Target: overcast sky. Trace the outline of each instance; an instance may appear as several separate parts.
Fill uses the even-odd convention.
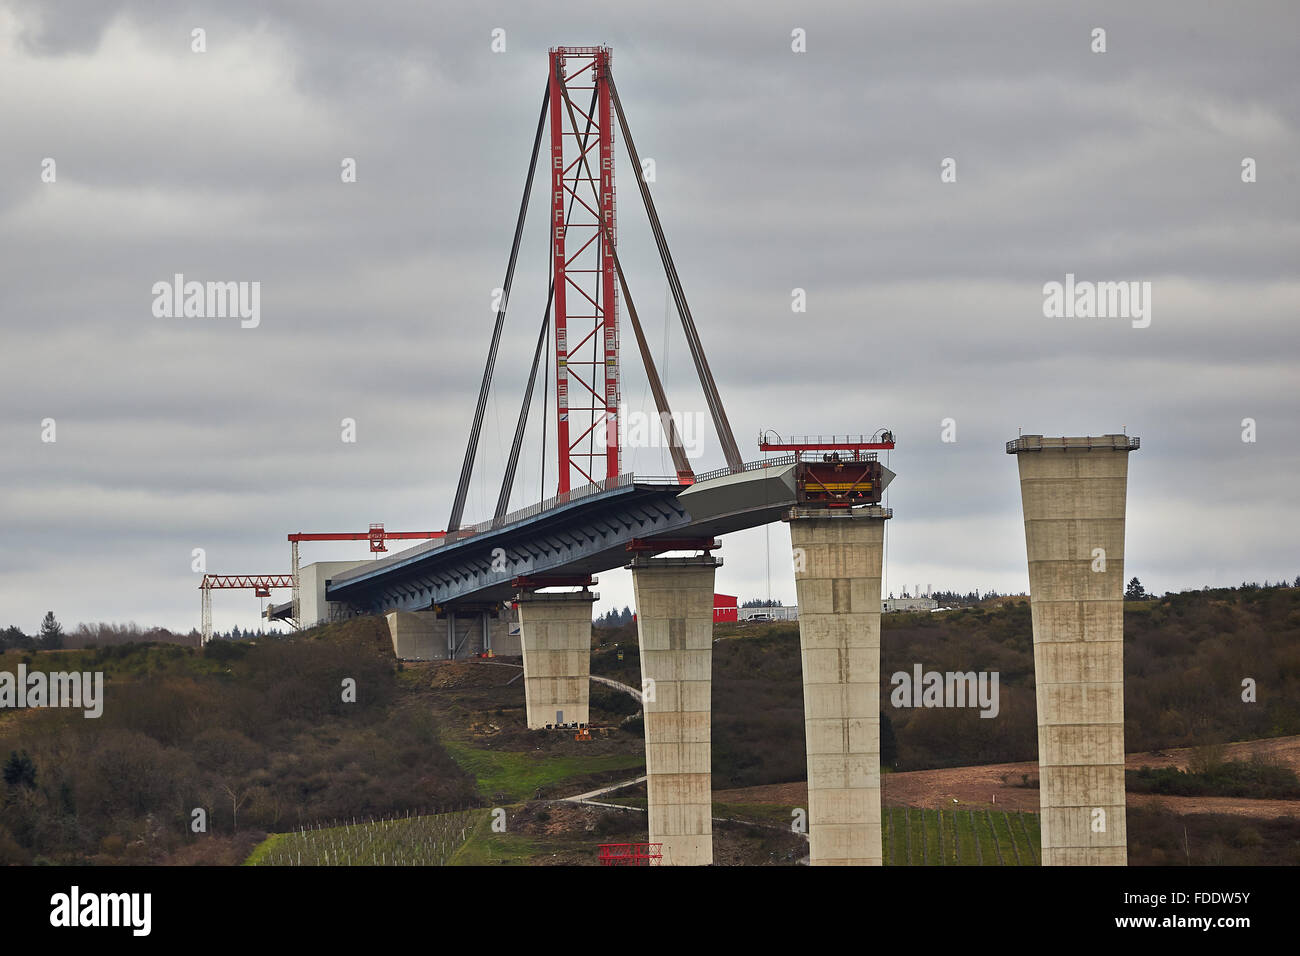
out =
[[[1126,572],[1158,591],[1300,575],[1298,296],[1300,252],[1300,16],[1294,3],[684,3],[173,2],[0,0],[0,617],[31,632],[50,608],[65,625],[104,619],[189,630],[200,618],[192,549],[205,548],[210,573],[288,572],[287,532],[445,527],[509,249],[551,46],[607,43],[637,147],[657,165],[653,194],[743,455],[755,460],[760,428],[790,433],[895,431],[886,587],[1028,588],[1016,466],[1003,442],[1024,433],[1140,435],[1143,448],[1130,459]],[[546,294],[544,209],[537,203],[525,239],[466,520],[489,517]],[[676,410],[705,409],[675,315],[665,340],[665,286],[628,160],[620,153],[619,249]],[[261,282],[261,320],[155,317],[153,283],[186,279]],[[1045,318],[1043,285],[1080,280],[1150,282],[1150,326],[1119,318]],[[728,537],[717,589],[747,598],[767,594],[764,530]],[[532,430],[513,506],[554,494],[554,465],[541,489],[537,430]],[[216,627],[255,625],[259,604],[250,592],[224,592],[213,601]],[[771,527],[772,596],[794,602],[787,529]],[[634,409],[652,408],[625,323],[623,399]],[[365,543],[305,545],[303,561],[367,558]],[[632,602],[627,571],[602,574],[600,609]],[[671,471],[660,449],[629,449],[623,467],[647,475]],[[710,432],[698,468],[724,463]],[[342,158],[356,158],[357,183],[341,182]],[[341,441],[341,419],[356,419],[357,442]],[[806,289],[807,312],[791,312],[792,289]],[[956,182],[940,181],[944,158],[955,159]],[[943,419],[955,420],[956,442],[941,441]],[[193,52],[193,29],[206,31],[206,52]],[[1242,441],[1244,418],[1256,421],[1256,441]]]

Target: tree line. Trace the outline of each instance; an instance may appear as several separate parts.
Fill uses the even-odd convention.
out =
[[[200,633],[194,628],[188,633],[175,632],[163,627],[143,628],[134,622],[119,624],[104,622],[78,624],[72,631],[65,631],[52,611],[46,613],[38,633],[30,635],[14,624],[0,631],[0,653],[10,650],[23,651],[34,651],[118,646],[130,643],[161,643],[197,647],[200,643]],[[237,639],[255,637],[251,631],[241,635],[236,627],[232,631],[213,635],[217,637]]]
[[[42,621],[39,631],[33,635],[28,635],[17,626],[11,625],[0,632],[0,653],[11,649],[18,650],[52,650],[64,648],[64,634],[62,626],[56,619],[52,611],[48,611]]]
[[[620,611],[613,608],[605,614],[594,618],[593,625],[600,627],[617,627],[632,623],[634,616],[630,607],[626,606]]]

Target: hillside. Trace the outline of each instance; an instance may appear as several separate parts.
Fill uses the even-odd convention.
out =
[[[0,794],[0,863],[237,863],[266,832],[324,820],[390,814],[410,809],[463,807],[478,801],[473,782],[441,744],[439,727],[421,689],[397,668],[382,618],[318,628],[293,641],[213,642],[204,651],[171,645],[124,645],[93,650],[0,655],[0,670],[13,671],[20,662],[45,670],[104,671],[106,702],[99,720],[60,709],[7,711],[0,717],[0,759],[25,755],[33,770],[31,778],[1,785]],[[193,809],[207,812],[207,834],[192,833]],[[343,679],[356,681],[356,703],[343,701]]]
[[[645,818],[629,810],[594,816],[554,802],[644,772],[643,725],[629,696],[603,685],[592,687],[593,741],[526,729],[519,663],[505,660],[403,666],[394,661],[383,619],[367,618],[317,628],[289,640],[212,643],[203,651],[171,644],[0,654],[0,669],[104,671],[107,703],[99,720],[64,710],[0,711],[0,759],[7,760],[0,805],[0,863],[207,863],[240,861],[270,832],[472,807],[506,807],[525,830],[487,839],[481,848],[529,860],[584,861],[602,836],[643,839]],[[1126,616],[1126,732],[1129,751],[1150,751],[1150,767],[1179,762],[1175,748],[1300,734],[1300,591],[1288,588],[1201,591],[1128,605]],[[885,777],[886,802],[939,809],[925,789],[978,806],[984,798],[916,773],[966,773],[977,789],[997,779],[999,809],[1032,810],[1038,794],[1016,778],[1032,775],[1036,743],[1029,607],[1024,600],[939,614],[891,615],[883,620],[882,698],[888,703],[889,675],[919,662],[928,670],[999,671],[1001,714],[987,721],[974,710],[885,708],[884,747],[896,773]],[[805,776],[803,712],[797,623],[716,628],[713,691],[714,791],[783,784],[797,787]],[[1270,819],[1243,825],[1228,796],[1204,796],[1195,805],[1153,793],[1131,795],[1134,860],[1178,862],[1172,834],[1204,809],[1217,812],[1190,826],[1214,859],[1271,860],[1255,839]],[[791,860],[790,849],[767,842],[800,797],[783,791],[775,795],[719,793],[719,814],[745,822],[727,853],[730,860]],[[592,673],[640,685],[635,626],[597,629],[593,638]],[[569,849],[561,854],[548,841],[570,816],[582,832],[561,835]],[[1258,703],[1241,701],[1242,678],[1257,682]],[[208,813],[206,834],[190,829],[195,807]],[[345,681],[355,681],[356,702],[343,700]],[[954,827],[985,826],[957,816]]]
[[[1300,734],[1300,588],[1213,589],[1125,604],[1125,732],[1128,751],[1147,751]],[[890,730],[896,742],[895,769],[910,770],[1035,760],[1037,747],[1032,632],[1027,599],[935,614],[895,614],[882,617],[882,700],[889,727],[881,727],[887,752]],[[713,766],[715,790],[805,778],[801,669],[797,622],[755,625],[720,625],[715,628],[713,698]],[[982,719],[974,709],[906,709],[889,706],[890,675],[920,665],[936,671],[999,671],[1000,715]],[[635,627],[599,629],[592,672],[634,683],[639,682]],[[1242,702],[1242,678],[1256,681],[1258,701]],[[625,661],[616,662],[613,642],[624,647]]]

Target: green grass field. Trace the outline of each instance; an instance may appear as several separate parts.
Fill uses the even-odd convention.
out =
[[[644,772],[644,756],[616,754],[593,756],[545,754],[538,752],[495,751],[476,748],[445,736],[441,742],[456,762],[476,779],[479,791],[485,799],[496,800],[499,793],[510,803],[534,798],[537,788],[548,788],[569,780],[612,770],[627,770],[629,778]]]
[[[940,810],[908,808],[885,808],[883,824],[883,850],[886,865],[983,865],[987,866],[1039,865],[1039,816],[1032,813],[968,809]]]
[[[882,835],[885,865],[977,865],[992,866],[1039,865],[1039,818],[1037,814],[980,809],[924,810],[912,808],[885,808]],[[714,802],[713,816],[769,825],[790,825],[792,808],[771,804],[725,804]],[[606,802],[641,808],[646,806],[645,796],[622,796],[615,794],[603,798]]]
[[[484,827],[480,832],[476,832],[455,854],[449,865],[461,866],[516,865],[533,865],[536,859],[547,854],[551,849],[551,842],[524,835],[492,832]]]
[[[255,849],[244,865],[414,865],[418,866],[528,864],[541,857],[567,851],[589,852],[591,839],[587,834],[542,839],[530,834],[492,832],[489,810],[477,809],[272,835]],[[938,810],[907,808],[886,808],[882,827],[885,865],[1039,865],[1039,823],[1038,814],[977,809]],[[785,807],[715,804],[715,813],[730,818],[769,823],[785,822]],[[628,805],[644,805],[644,798],[631,797],[616,801]]]

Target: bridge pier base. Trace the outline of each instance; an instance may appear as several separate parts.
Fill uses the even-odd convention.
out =
[[[889,511],[876,507],[836,511],[796,507],[788,516],[794,553],[800,636],[807,754],[810,865],[882,865],[880,778],[880,628],[883,531]]]
[[[629,566],[633,574],[644,696],[649,842],[662,844],[662,865],[710,865],[713,861],[711,821],[711,671],[715,569],[722,561],[709,556],[692,558],[652,558],[638,555]]]
[[[549,725],[576,723],[586,725],[589,721],[589,703],[592,605],[597,596],[589,590],[559,593],[520,592],[518,599],[528,729],[544,729]]]

